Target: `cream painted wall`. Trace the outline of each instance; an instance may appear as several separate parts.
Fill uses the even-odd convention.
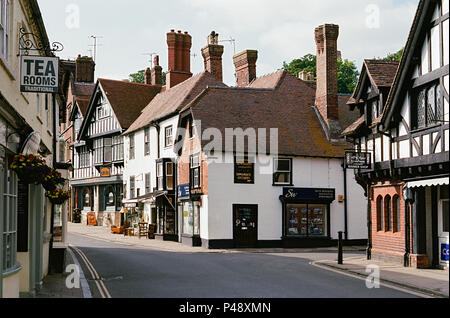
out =
[[[19,290],[20,272],[3,278],[3,298],[19,298]]]
[[[20,292],[29,292],[29,284],[30,276],[29,278],[30,260],[30,256],[29,252],[20,252],[22,253],[17,253],[17,261],[22,265],[22,269],[19,273],[20,283]]]

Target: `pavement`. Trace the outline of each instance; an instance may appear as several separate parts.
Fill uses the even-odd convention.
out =
[[[223,250],[213,250],[200,247],[192,247],[173,242],[164,241],[113,234],[105,227],[90,227],[80,224],[68,223],[68,232],[97,240],[114,243],[135,248],[141,248],[174,253],[259,253],[289,257],[309,257],[311,260],[310,264],[323,269],[363,279],[367,278],[372,272],[365,272],[369,265],[377,265],[380,271],[380,284],[396,288],[405,289],[432,297],[449,297],[449,270],[406,268],[400,265],[386,262],[366,259],[362,252],[366,248],[359,246],[344,246],[344,254],[343,265],[337,265],[337,249],[333,247],[312,249],[300,248],[241,249]],[[86,298],[83,288],[69,290],[66,286],[67,273],[49,275],[45,278],[42,290],[37,294],[35,298]],[[73,259],[73,253],[69,252],[66,255],[66,265],[78,263],[78,261]],[[331,257],[328,255],[336,255]]]

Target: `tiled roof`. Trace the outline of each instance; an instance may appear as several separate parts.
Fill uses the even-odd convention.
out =
[[[77,104],[78,105],[83,117],[85,117],[88,110],[89,106],[90,99],[75,98],[77,99],[75,100]]]
[[[83,99],[89,98],[91,97],[94,91],[96,84],[97,83],[87,83],[75,82],[73,85],[73,95],[79,97],[85,98]]]
[[[367,68],[369,76],[371,77],[377,87],[391,87],[395,77],[397,70],[398,70],[399,62],[393,61],[368,60],[367,60],[364,61]]]
[[[175,86],[157,95],[142,111],[140,115],[124,134],[130,133],[145,127],[153,121],[156,121],[174,113],[179,111],[188,104],[195,98],[208,86],[215,86],[226,87],[226,85],[219,81],[212,75],[208,72],[202,72]]]
[[[127,129],[139,116],[141,112],[156,95],[160,92],[161,88],[160,86],[155,86],[129,82],[104,79],[98,79],[99,82],[104,91],[122,128]]]
[[[286,71],[279,71],[253,82],[249,88],[209,88],[190,105],[191,111],[195,120],[200,120],[202,130],[213,128],[219,129],[224,137],[226,128],[242,128],[244,131],[249,128],[265,128],[278,128],[278,146],[280,155],[289,155],[339,158],[344,156],[345,149],[350,145],[344,142],[329,142],[313,107],[315,100],[315,90]],[[340,117],[348,115],[346,103],[348,96],[339,99]],[[343,119],[343,122],[352,122],[356,119],[355,114],[351,113],[352,118]],[[202,141],[204,147],[210,141]],[[262,85],[262,89],[255,88],[256,85]],[[267,150],[271,149],[267,144]],[[223,149],[227,151],[235,149]],[[269,137],[269,130],[266,135]]]
[[[365,116],[363,115],[356,121],[350,125],[343,131],[342,135],[345,136],[349,136],[353,134],[355,132],[364,124],[365,120]]]

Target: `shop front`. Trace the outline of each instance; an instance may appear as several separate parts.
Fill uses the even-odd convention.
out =
[[[190,185],[188,184],[178,186],[178,207],[182,218],[181,237],[181,243],[189,246],[200,247],[202,244],[200,236],[200,215],[201,199],[201,195],[197,194],[191,194]]]
[[[335,189],[301,188],[283,188],[283,194],[280,198],[283,208],[283,231],[282,244],[286,247],[305,247],[328,246],[334,245],[331,238],[331,214],[330,207],[335,198]]]
[[[173,203],[175,202],[175,195],[165,194],[156,198],[157,223],[156,224],[156,238],[161,240],[178,242],[177,217],[176,210]]]

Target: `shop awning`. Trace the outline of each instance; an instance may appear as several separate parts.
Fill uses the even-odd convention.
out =
[[[407,189],[408,188],[429,187],[430,186],[449,185],[449,178],[448,177],[444,178],[439,178],[422,180],[418,181],[408,182],[406,185]]]
[[[151,200],[156,198],[167,194],[167,191],[157,191],[155,192],[146,194],[138,197],[137,199],[139,202]]]

